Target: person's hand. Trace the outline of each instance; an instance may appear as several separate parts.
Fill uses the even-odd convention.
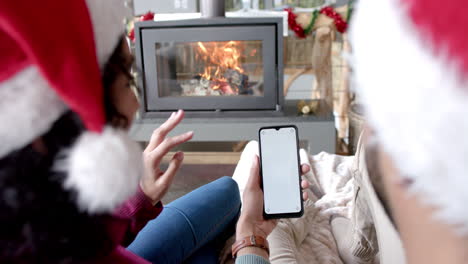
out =
[[[181,122],[184,117],[184,112],[180,110],[176,113],[172,113],[171,117],[163,124],[153,132],[149,143],[143,153],[145,172],[140,184],[141,189],[151,202],[155,204],[159,202],[167,192],[172,182],[175,175],[182,163],[184,156],[183,152],[177,152],[172,158],[166,171],[162,171],[160,168],[160,164],[164,156],[174,147],[190,140],[193,136],[193,132],[189,132],[181,135],[166,138],[167,134],[171,131]]]
[[[243,198],[243,208],[237,225],[236,236],[236,240],[238,240],[251,235],[258,235],[266,238],[273,230],[276,226],[276,220],[265,220],[263,216],[263,207],[264,201],[263,196],[263,192],[261,188],[261,179],[259,171],[259,159],[256,154],[250,171],[250,176],[244,191]],[[307,173],[310,169],[309,165],[303,164],[301,170],[303,174]],[[308,181],[304,180],[301,183],[302,189],[308,189],[309,185]],[[307,201],[308,197],[307,192],[303,191],[303,199]]]

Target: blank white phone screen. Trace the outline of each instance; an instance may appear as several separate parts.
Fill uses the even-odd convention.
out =
[[[299,182],[298,153],[298,149],[296,137],[296,130],[292,127],[285,127],[278,130],[274,128],[272,129],[262,129],[260,133],[261,157],[263,183],[265,206],[265,212],[268,214],[274,214],[297,213],[301,211],[301,200]]]

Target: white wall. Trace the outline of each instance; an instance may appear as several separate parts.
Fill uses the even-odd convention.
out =
[[[194,0],[133,0],[134,8],[134,14],[137,15],[143,14],[150,11],[157,13],[181,13],[194,12],[198,12],[198,1]]]

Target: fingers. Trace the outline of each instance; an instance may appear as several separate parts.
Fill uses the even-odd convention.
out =
[[[256,155],[255,154],[253,160],[252,165],[250,171],[250,175],[248,181],[246,185],[246,189],[252,189],[250,190],[260,189],[260,184],[261,182],[259,170],[259,157]]]
[[[177,152],[173,157],[170,162],[168,167],[164,174],[159,178],[161,184],[165,186],[169,186],[172,182],[174,177],[178,170],[181,166],[184,158],[184,153],[182,152]]]
[[[161,144],[169,132],[173,130],[182,120],[184,117],[184,110],[180,110],[175,113],[172,113],[168,120],[161,125],[160,127],[155,130],[154,130],[149,143],[145,151],[150,152],[154,150],[159,144]]]
[[[310,165],[306,164],[302,164],[301,167],[302,174],[305,174],[309,172],[310,170]]]
[[[310,183],[306,180],[302,180],[301,182],[302,194],[303,201],[305,201],[309,199],[309,196],[307,191],[306,190],[310,187]]]
[[[184,133],[184,134],[169,138],[164,139],[164,141],[156,147],[152,153],[154,162],[154,164],[159,164],[164,156],[173,148],[192,139],[193,135],[194,135],[193,131],[189,131],[191,132]]]
[[[310,187],[310,183],[306,180],[302,180],[301,183],[301,188],[304,189],[308,189]]]

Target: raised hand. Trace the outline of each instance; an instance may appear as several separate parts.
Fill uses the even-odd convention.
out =
[[[153,132],[152,136],[148,145],[143,153],[145,170],[145,173],[140,183],[141,189],[152,203],[155,204],[159,202],[167,192],[173,180],[175,175],[182,163],[184,156],[183,152],[177,152],[172,158],[166,171],[162,171],[160,168],[160,164],[164,156],[173,148],[190,140],[193,136],[193,132],[188,132],[184,134],[172,137],[167,137],[168,133],[174,129],[182,120],[184,117],[184,112],[180,110],[176,113],[172,113],[169,119]]]

